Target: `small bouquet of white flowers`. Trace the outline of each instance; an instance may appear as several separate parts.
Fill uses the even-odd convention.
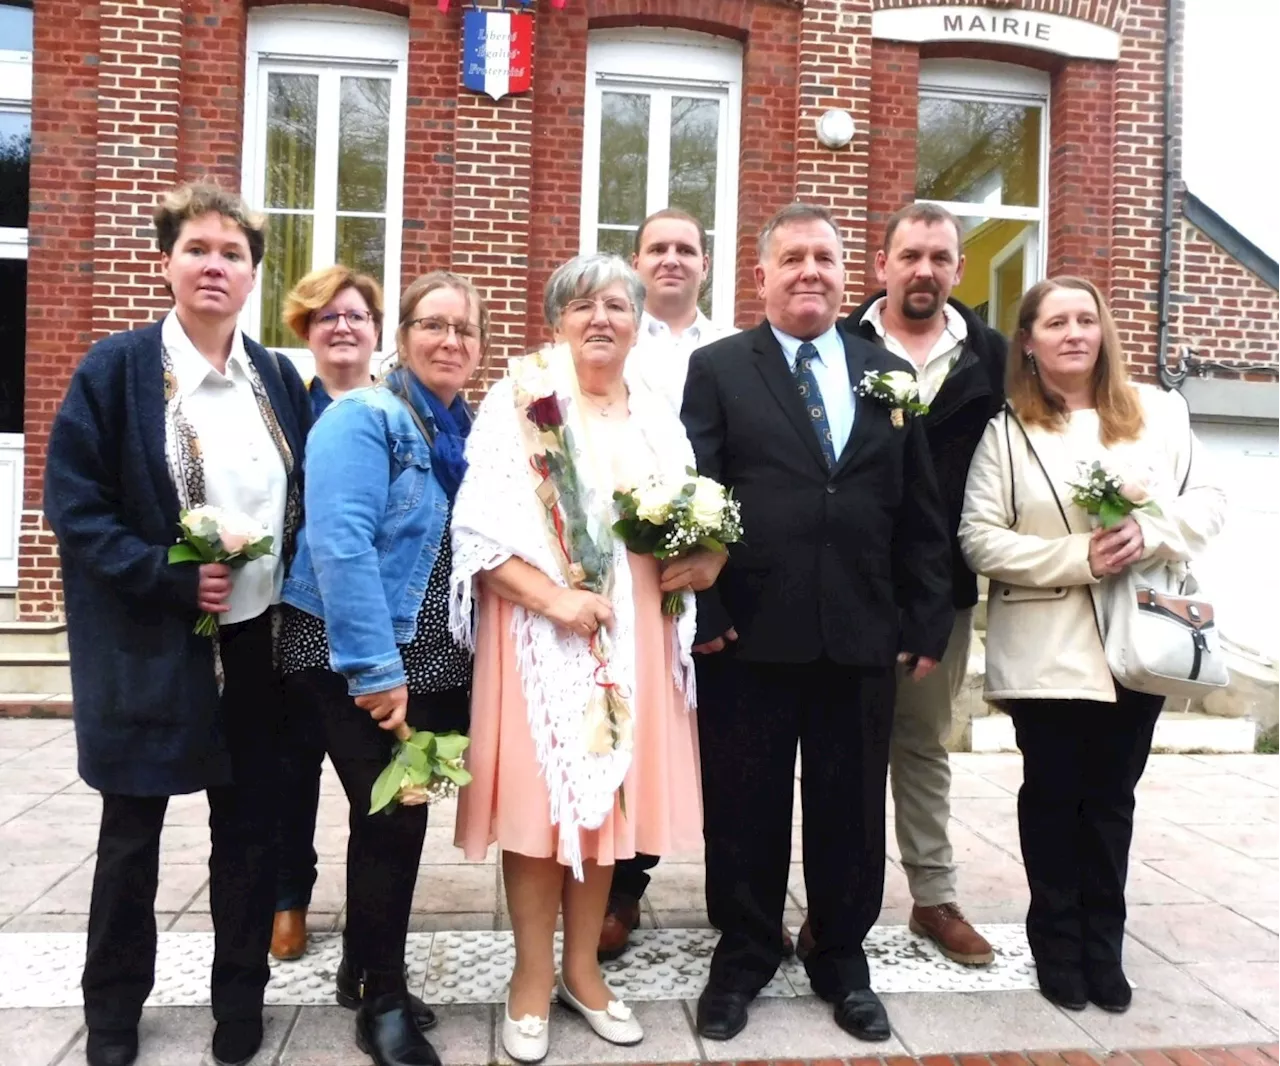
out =
[[[1160,515],[1160,510],[1150,498],[1149,490],[1140,482],[1128,481],[1104,468],[1100,462],[1082,462],[1078,464],[1077,479],[1067,483],[1073,492],[1072,500],[1089,514],[1097,517],[1102,529],[1110,529],[1119,524],[1135,510],[1144,510],[1153,515]]]
[[[235,570],[253,560],[271,554],[273,538],[261,524],[245,514],[212,506],[202,506],[182,511],[180,515],[181,539],[168,550],[168,562],[173,563],[223,563]],[[218,624],[214,615],[207,612],[201,614],[193,631],[204,636],[213,636]]]
[[[921,415],[928,414],[929,406],[919,401],[919,389],[916,377],[908,371],[895,371],[879,372],[867,370],[858,386],[859,395],[873,398],[890,409],[891,424],[896,428],[903,428],[906,413]]]
[[[660,560],[681,556],[699,548],[721,552],[730,544],[742,540],[740,505],[722,485],[710,478],[698,476],[695,470],[688,469],[689,480],[673,485],[656,478],[639,487],[613,495],[619,517],[612,528],[632,552],[651,555]],[[683,608],[682,593],[674,592],[663,597],[663,612],[668,615],[679,615]]]
[[[406,806],[437,802],[456,794],[459,788],[470,783],[472,776],[463,766],[462,756],[470,742],[468,737],[456,732],[433,733],[427,730],[415,730],[403,724],[396,729],[397,742],[390,762],[377,778],[371,790],[369,814],[374,814],[397,803]]]

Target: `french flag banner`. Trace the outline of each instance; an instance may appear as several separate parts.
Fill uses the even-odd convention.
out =
[[[531,86],[531,59],[533,36],[533,16],[528,14],[473,9],[464,12],[463,40],[463,84],[466,89],[486,94],[496,100],[506,95],[527,92]]]

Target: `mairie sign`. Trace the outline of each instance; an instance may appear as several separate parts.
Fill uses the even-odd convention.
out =
[[[464,11],[463,42],[463,86],[470,90],[488,95],[496,100],[506,95],[529,91],[531,84],[531,66],[533,31],[533,15],[500,11],[473,10]]]

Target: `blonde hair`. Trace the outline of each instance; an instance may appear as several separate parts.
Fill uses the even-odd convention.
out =
[[[249,247],[252,264],[256,268],[262,260],[265,248],[266,215],[250,209],[240,195],[209,182],[190,182],[177,185],[162,195],[153,217],[159,252],[170,256],[186,223],[207,214],[216,214],[236,224],[244,235]]]
[[[405,289],[400,299],[398,324],[396,336],[397,361],[403,365],[410,323],[418,304],[426,295],[440,288],[450,288],[462,293],[466,300],[468,317],[473,307],[477,308],[482,356],[482,362],[488,346],[490,323],[489,313],[486,302],[471,281],[449,271],[437,270],[418,277]]]
[[[1066,403],[1061,396],[1047,389],[1028,353],[1033,329],[1045,297],[1055,290],[1076,290],[1088,293],[1095,300],[1101,331],[1101,345],[1092,376],[1094,403],[1099,418],[1102,443],[1109,446],[1119,441],[1136,439],[1143,427],[1143,414],[1137,391],[1130,381],[1114,319],[1102,294],[1092,282],[1075,276],[1060,276],[1039,281],[1022,298],[1017,317],[1018,324],[1008,362],[1006,390],[1008,399],[1019,418],[1030,424],[1057,431],[1064,427],[1067,413]]]
[[[383,297],[381,287],[374,278],[366,274],[357,273],[345,266],[337,264],[311,272],[298,281],[286,297],[282,317],[285,324],[303,341],[307,340],[312,315],[332,301],[341,292],[350,288],[355,289],[364,299],[371,313],[376,330],[381,331],[383,319]]]

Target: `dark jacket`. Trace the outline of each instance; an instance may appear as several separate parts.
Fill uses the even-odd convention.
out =
[[[730,547],[729,560],[712,590],[699,598],[700,641],[712,638],[732,625],[740,635],[735,654],[742,661],[803,664],[825,656],[845,666],[889,668],[900,650],[941,659],[952,628],[948,535],[923,429],[917,421],[895,429],[888,408],[872,399],[857,396],[853,431],[834,468],[828,469],[810,419],[778,341],[767,322],[693,352],[681,412],[701,473],[724,483],[741,503],[744,540]],[[898,361],[876,346],[842,333],[851,383],[860,382],[866,371],[896,369]]]
[[[191,632],[197,619],[198,568],[193,564],[169,565],[166,553],[178,535],[179,502],[165,459],[164,383],[161,367],[161,323],[111,336],[95,344],[75,371],[50,432],[44,490],[44,510],[59,542],[66,607],[80,775],[100,791],[136,795],[178,795],[230,782],[231,767],[220,730],[211,641]],[[311,419],[310,399],[293,365],[245,337],[246,352],[259,373],[295,459],[293,479],[301,480],[305,440]]]
[[[965,563],[957,537],[969,465],[988,422],[1003,406],[1007,344],[1003,335],[986,325],[970,308],[953,299],[948,302],[961,315],[969,329],[964,351],[930,405],[930,411],[921,418],[928,441],[951,537],[953,604],[957,610],[972,607],[978,600],[976,577]],[[840,323],[846,331],[877,344],[880,340],[872,325],[861,320],[872,305],[886,294],[880,291]],[[893,356],[895,369],[902,369],[902,361]]]

